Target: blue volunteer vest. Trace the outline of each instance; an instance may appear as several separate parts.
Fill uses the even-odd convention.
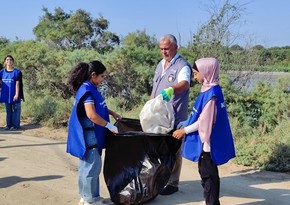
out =
[[[6,68],[5,68],[0,71],[0,78],[2,81],[2,87],[1,91],[0,102],[9,103],[19,103],[23,98],[22,79],[20,75],[21,75],[21,71],[19,69],[15,68],[14,67],[13,71],[7,71]],[[18,79],[20,83],[19,86],[19,96],[17,101],[13,101],[13,97],[15,96],[16,88],[16,81],[18,81]]]
[[[216,97],[217,112],[216,117],[216,121],[213,127],[212,132],[210,139],[211,153],[211,157],[213,161],[216,165],[220,165],[225,163],[229,161],[230,159],[235,157],[235,151],[233,138],[227,113],[223,95],[221,87],[218,85],[211,88],[205,92],[199,94],[196,100],[192,111],[189,119],[188,126],[196,121],[197,121],[203,109],[208,102],[214,97]],[[182,156],[192,161],[198,161],[201,154],[203,150],[202,143],[198,131],[191,133],[186,135],[183,146],[182,152]]]
[[[67,145],[67,152],[76,157],[82,159],[86,151],[86,148],[83,129],[79,120],[77,113],[77,108],[79,103],[81,99],[85,94],[85,93],[90,92],[93,96],[95,100],[95,110],[101,117],[107,121],[109,121],[109,113],[105,101],[95,86],[90,83],[91,82],[86,81],[79,89],[76,94],[74,105],[71,114],[69,122],[68,134]],[[98,150],[101,155],[102,150],[105,146],[105,128],[101,126],[94,124],[94,129],[98,144]]]

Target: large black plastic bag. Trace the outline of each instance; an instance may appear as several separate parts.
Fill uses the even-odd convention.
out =
[[[104,176],[110,195],[112,201],[117,204],[139,204],[155,198],[168,181],[175,162],[175,154],[180,146],[181,142],[175,139],[169,134],[154,134],[142,132],[142,129],[139,120],[125,118],[115,124],[119,130],[119,134],[107,136],[108,138],[104,163]]]

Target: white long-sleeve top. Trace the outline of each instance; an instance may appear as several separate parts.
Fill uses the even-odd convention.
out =
[[[187,135],[188,134],[194,132],[198,130],[200,138],[203,144],[203,151],[208,152],[210,152],[210,138],[212,131],[212,129],[216,119],[216,110],[217,112],[216,103],[216,98],[212,98],[205,106],[200,115],[197,121],[190,125],[184,128]]]

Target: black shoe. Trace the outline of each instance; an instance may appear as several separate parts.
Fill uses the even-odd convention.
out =
[[[10,127],[6,127],[8,126],[4,127],[4,130],[10,130],[12,128]]]
[[[16,131],[20,130],[20,128],[12,127],[9,129],[12,131]]]
[[[168,185],[158,194],[163,195],[170,195],[178,191],[178,187],[172,186],[173,185]]]

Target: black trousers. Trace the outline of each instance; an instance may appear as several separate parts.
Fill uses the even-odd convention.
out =
[[[220,187],[220,181],[217,164],[216,166],[211,158],[210,152],[202,152],[198,162],[198,168],[201,179],[201,185],[203,186],[204,192],[204,196],[206,204],[207,205],[220,205],[219,199]]]

